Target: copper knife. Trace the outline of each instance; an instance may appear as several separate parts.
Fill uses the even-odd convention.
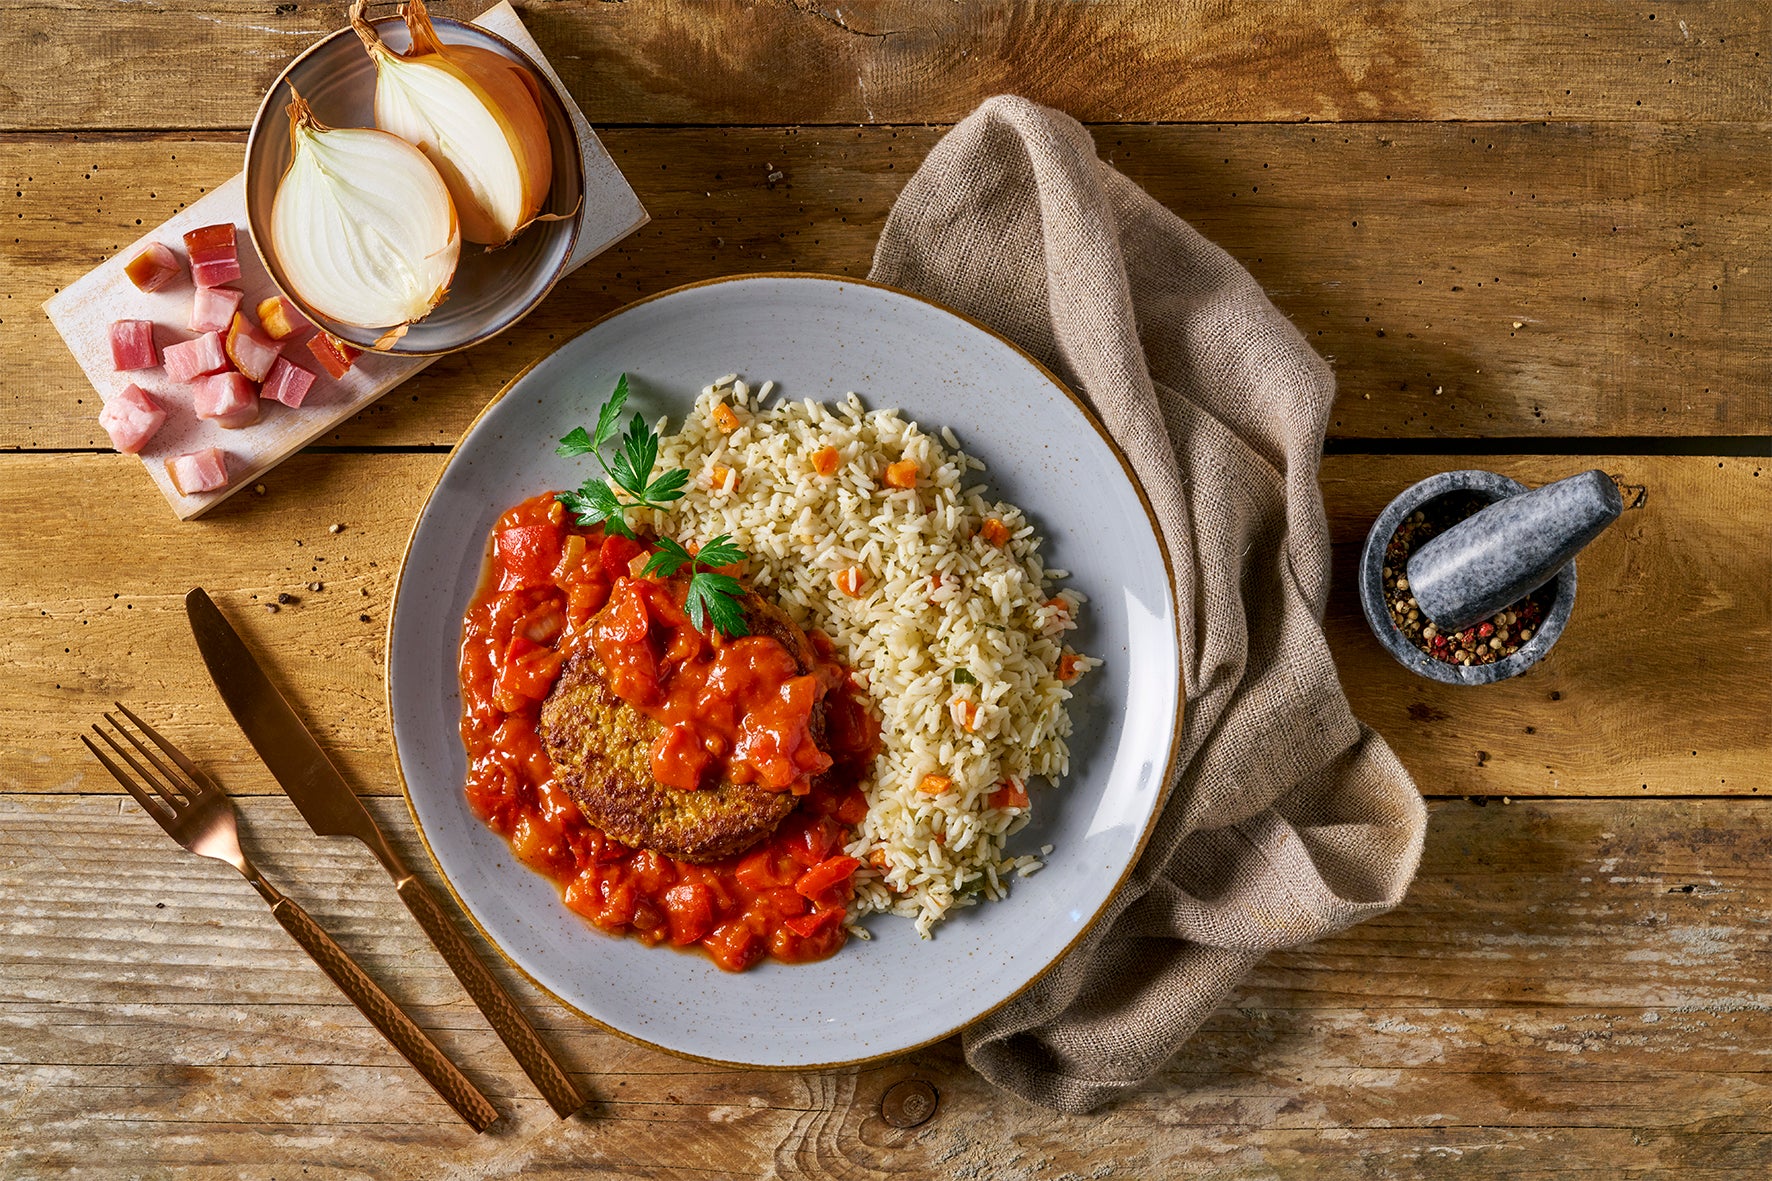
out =
[[[584,1098],[504,988],[496,980],[425,885],[404,862],[293,709],[269,679],[241,638],[202,588],[195,588],[186,595],[187,612],[198,646],[213,681],[247,739],[317,835],[355,837],[364,843],[394,880],[398,894],[486,1018],[561,1119],[583,1108]]]

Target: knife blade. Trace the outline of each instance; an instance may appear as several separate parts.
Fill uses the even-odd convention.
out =
[[[400,857],[344,778],[210,597],[200,586],[186,594],[187,613],[200,653],[223,700],[263,762],[317,835],[354,837],[364,843],[394,880],[398,894],[469,994],[561,1119],[584,1107],[584,1099],[562,1067],[429,890]]]

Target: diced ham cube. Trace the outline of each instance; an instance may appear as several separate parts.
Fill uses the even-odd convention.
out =
[[[149,395],[134,384],[128,384],[123,391],[108,401],[99,414],[99,422],[109,435],[115,448],[121,453],[138,454],[165,421],[166,413]]]
[[[316,377],[312,372],[289,361],[287,357],[278,357],[272,366],[260,392],[261,397],[274,400],[295,409],[301,405]]]
[[[238,259],[235,229],[234,223],[223,223],[198,228],[186,233],[184,239],[190,259],[193,278],[198,287],[216,286],[238,279],[242,274]]]
[[[259,402],[255,385],[243,375],[237,372],[230,371],[206,377],[193,384],[193,404],[198,418],[213,420],[222,428],[235,429],[252,424],[259,417]]]
[[[242,275],[242,270],[236,258],[195,263],[191,264],[194,283],[200,288],[217,286],[238,280]]]
[[[235,367],[253,382],[262,382],[282,350],[282,344],[266,337],[243,313],[235,312],[225,340],[225,351]]]
[[[221,332],[227,330],[243,298],[243,292],[231,287],[198,287],[195,293],[188,327],[194,332]]]
[[[212,447],[178,456],[165,462],[167,470],[177,490],[187,496],[219,489],[229,484],[225,453],[219,448]]]
[[[176,254],[169,248],[156,242],[129,262],[124,268],[127,276],[141,292],[150,293],[159,290],[177,277],[182,270],[182,266]]]
[[[257,307],[257,314],[263,328],[269,336],[276,340],[282,341],[311,326],[291,301],[281,296],[272,296],[260,302]]]
[[[118,320],[111,325],[110,344],[115,370],[121,372],[152,368],[160,363],[160,356],[154,340],[153,322],[145,320]]]
[[[310,350],[334,379],[342,378],[360,355],[362,351],[321,331],[307,342]]]
[[[229,362],[219,333],[210,331],[192,340],[170,345],[164,351],[164,363],[169,377],[176,381],[188,383],[199,377],[220,372],[228,368]]]

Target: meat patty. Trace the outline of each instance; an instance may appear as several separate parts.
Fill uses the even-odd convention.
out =
[[[713,861],[743,851],[769,835],[795,807],[799,798],[790,792],[768,790],[760,785],[723,782],[713,787],[682,791],[659,783],[652,777],[650,752],[663,727],[612,693],[595,653],[587,649],[567,662],[541,711],[539,730],[558,779],[589,820],[610,837],[632,847],[649,849],[689,862]],[[794,658],[802,675],[812,670],[815,657],[807,636],[780,609],[749,592],[741,602],[749,632],[778,639]],[[812,717],[812,737],[822,741],[822,702]]]

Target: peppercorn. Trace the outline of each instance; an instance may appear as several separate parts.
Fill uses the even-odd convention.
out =
[[[1452,493],[1434,500],[1410,516],[1395,532],[1386,547],[1381,577],[1392,625],[1422,652],[1435,660],[1466,666],[1491,664],[1512,655],[1530,640],[1541,621],[1552,589],[1539,590],[1472,626],[1449,635],[1422,613],[1415,597],[1411,594],[1406,569],[1409,556],[1434,536],[1485,507],[1486,502],[1468,493]]]

